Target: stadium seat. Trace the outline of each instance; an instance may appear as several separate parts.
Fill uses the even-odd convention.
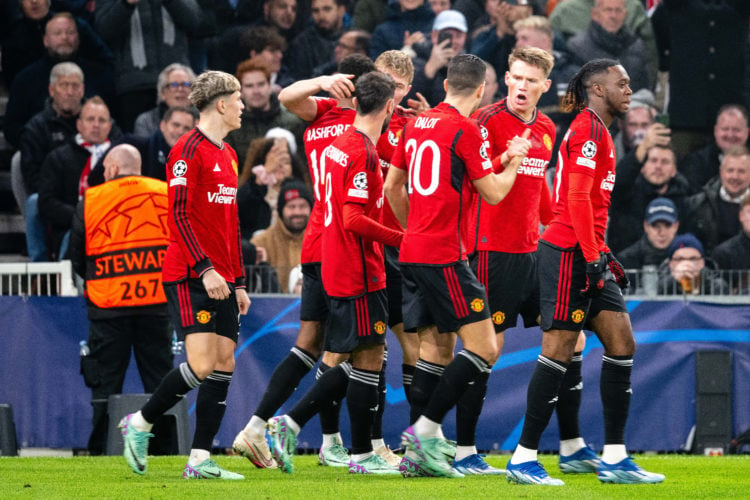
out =
[[[18,450],[15,426],[12,407],[10,404],[0,404],[0,456],[18,456]]]
[[[149,449],[149,455],[186,455],[190,453],[191,435],[187,411],[187,402],[183,399],[155,422],[153,430],[155,437],[150,440]],[[127,414],[137,412],[148,400],[151,394],[117,394],[109,396],[108,409],[109,418],[106,455],[121,455],[123,451],[123,442],[121,433],[117,426],[121,418]]]

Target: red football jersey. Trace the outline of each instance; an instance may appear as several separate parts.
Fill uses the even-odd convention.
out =
[[[321,262],[321,241],[323,225],[323,205],[322,201],[325,193],[325,184],[326,162],[323,151],[352,124],[355,116],[355,110],[341,108],[335,99],[329,98],[315,98],[317,105],[316,117],[307,128],[304,134],[304,144],[306,157],[313,185],[315,202],[304,234],[301,255],[301,263],[314,263]]]
[[[536,250],[539,237],[540,203],[549,206],[549,191],[546,187],[545,173],[550,160],[555,139],[555,124],[545,115],[537,111],[528,123],[507,108],[505,99],[475,111],[473,116],[477,121],[491,158],[495,159],[507,149],[507,142],[515,136],[521,136],[527,128],[531,128],[531,148],[518,169],[516,180],[508,195],[498,204],[493,206],[481,200],[479,196],[475,196],[475,215],[472,219],[472,225],[479,228],[469,234],[476,235],[476,249],[512,253],[528,253]],[[499,161],[495,172],[501,172],[503,168]]]
[[[383,244],[362,237],[344,228],[343,219],[343,205],[349,203],[364,205],[366,215],[376,221],[380,221],[383,202],[383,181],[375,146],[364,133],[352,127],[326,149],[326,192],[324,201],[325,209],[323,235],[323,258],[321,266],[322,281],[327,294],[333,297],[354,297],[386,288]]]
[[[171,282],[198,277],[212,267],[229,283],[244,282],[244,271],[241,252],[238,211],[236,201],[238,170],[236,153],[226,142],[218,146],[198,128],[194,128],[191,132],[184,134],[170,151],[166,166],[170,212],[168,223],[170,240],[163,266],[163,282]]]
[[[574,230],[569,209],[568,196],[570,186],[569,178],[570,172],[579,172],[594,178],[590,197],[593,214],[595,246],[601,251],[606,251],[605,236],[611,194],[615,183],[615,169],[616,161],[613,143],[610,133],[601,118],[589,107],[577,115],[564,137],[559,151],[553,193],[553,220],[543,234],[542,239],[562,248],[572,248],[580,241]]]
[[[393,156],[397,147],[405,124],[410,117],[404,109],[397,106],[392,115],[387,131],[381,135],[377,144],[377,151],[384,180],[385,179]],[[392,229],[404,231],[386,200],[385,206],[383,208],[383,214],[382,223],[386,226]]]
[[[467,218],[470,214],[472,196],[476,191],[471,181],[491,174],[492,168],[479,129],[475,121],[463,116],[453,107],[445,102],[407,122],[392,162],[392,167],[408,171],[409,212],[406,232],[400,250],[400,261],[406,263],[431,264],[449,264],[466,259],[468,235]]]

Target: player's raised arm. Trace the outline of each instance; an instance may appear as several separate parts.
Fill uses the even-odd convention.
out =
[[[346,74],[335,74],[333,75],[326,75],[306,80],[300,80],[284,88],[279,95],[279,101],[290,111],[302,119],[309,122],[316,118],[317,106],[313,97],[321,91],[326,92],[334,99],[350,98],[354,91],[354,85],[351,80],[354,75]]]

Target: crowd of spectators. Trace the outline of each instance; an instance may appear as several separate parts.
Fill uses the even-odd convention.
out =
[[[87,185],[102,182],[101,158],[109,146],[128,142],[142,153],[144,175],[162,178],[167,153],[178,137],[197,123],[197,114],[186,99],[195,75],[209,68],[235,73],[242,85],[242,126],[225,139],[237,151],[240,180],[238,195],[246,263],[267,263],[269,255],[257,233],[290,234],[283,208],[312,203],[303,147],[305,123],[281,105],[276,94],[294,81],[334,73],[340,60],[354,52],[374,58],[387,49],[401,49],[413,58],[415,69],[413,86],[405,101],[418,111],[441,102],[446,67],[450,58],[461,52],[475,53],[488,63],[487,102],[504,97],[507,90],[504,81],[510,51],[517,46],[537,46],[555,56],[551,88],[539,101],[539,109],[551,117],[561,133],[572,119],[558,107],[571,75],[589,60],[601,57],[619,59],[628,72],[634,94],[629,112],[613,125],[618,163],[610,217],[609,245],[627,267],[669,266],[684,247],[698,252],[701,259],[722,270],[750,268],[749,245],[750,156],[748,152],[750,91],[750,2],[741,0],[17,0],[7,0],[0,9],[1,77],[9,96],[2,129],[9,148],[20,151],[29,256],[34,260],[62,258],[72,208]],[[286,291],[292,261],[285,261],[275,286]],[[298,195],[295,204],[283,199],[287,181]],[[689,241],[675,251],[669,246],[689,232]],[[93,111],[104,127],[86,123]],[[555,154],[547,178],[553,180]]]

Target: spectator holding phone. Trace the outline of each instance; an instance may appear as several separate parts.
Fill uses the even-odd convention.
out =
[[[415,98],[417,93],[421,93],[428,102],[433,105],[443,100],[445,96],[445,91],[443,87],[443,82],[447,77],[447,68],[450,61],[453,57],[464,52],[468,29],[466,20],[463,14],[458,11],[449,9],[441,12],[435,18],[430,37],[432,48],[428,59],[417,58],[414,62],[415,72],[411,91],[408,97]]]

